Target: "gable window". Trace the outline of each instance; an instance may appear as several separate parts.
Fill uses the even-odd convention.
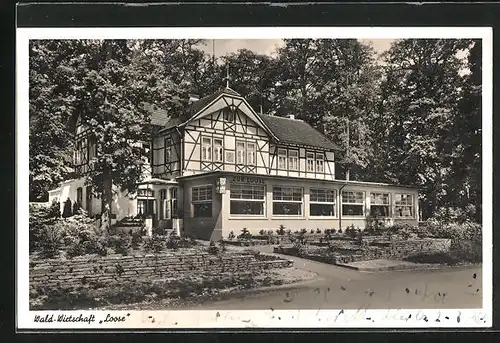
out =
[[[385,193],[371,193],[370,198],[370,213],[372,216],[379,217],[389,217],[389,203],[390,205],[389,198],[389,194]]]
[[[214,154],[214,162],[222,162],[223,160],[223,140],[218,138],[214,138],[213,140],[214,148],[213,146]]]
[[[259,215],[261,216],[265,214],[265,186],[255,185],[246,185],[232,184],[230,191],[230,215]]]
[[[287,169],[287,165],[286,161],[287,157],[287,150],[285,149],[278,149],[278,169],[286,170]]]
[[[342,191],[342,215],[353,216],[364,216],[364,192],[348,191]]]
[[[171,162],[171,139],[169,136],[167,139],[166,137],[164,143],[165,151],[164,158],[165,164],[167,164]]]
[[[298,216],[302,215],[303,193],[303,189],[294,187],[273,187],[273,215],[285,215]]]
[[[335,216],[335,209],[336,191],[332,189],[320,189],[310,188],[310,216]]]
[[[315,170],[315,163],[314,154],[315,153],[307,152],[306,156],[307,170],[309,172],[314,172]]]
[[[212,161],[212,139],[208,137],[202,137],[202,160],[205,161]]]
[[[191,200],[193,208],[193,217],[197,218],[198,217],[212,217],[212,188],[211,184],[206,186],[192,187],[192,198]]]
[[[247,147],[246,145],[247,151],[247,165],[255,165],[256,163],[256,144],[252,142],[247,142]]]
[[[321,173],[325,172],[324,171],[324,154],[322,153],[316,153],[316,172]]]
[[[237,163],[238,164],[245,164],[245,143],[241,141],[237,141],[236,144]]]
[[[223,119],[224,117],[224,121],[232,123],[235,121],[235,115],[234,111],[230,110],[231,109],[226,109],[224,112]]]
[[[413,195],[411,194],[395,194],[394,205],[395,203],[394,212],[394,216],[397,217],[403,217],[410,218],[414,217],[414,204]]]
[[[290,150],[288,151],[289,163],[289,169],[292,170],[299,170],[299,164],[298,151],[296,150]]]

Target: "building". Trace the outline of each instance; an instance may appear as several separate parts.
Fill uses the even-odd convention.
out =
[[[148,227],[167,229],[179,227],[183,233],[204,239],[218,240],[229,235],[232,230],[237,236],[243,228],[256,234],[261,230],[276,230],[281,224],[290,230],[345,228],[352,225],[364,229],[367,215],[375,215],[388,223],[406,222],[416,225],[418,209],[418,191],[415,187],[367,182],[339,180],[335,175],[335,157],[340,147],[305,122],[291,117],[286,118],[261,114],[254,111],[244,98],[230,88],[226,88],[202,99],[191,97],[189,106],[182,116],[171,119],[165,111],[150,106],[152,125],[156,127],[150,144],[145,143],[145,149],[150,149],[149,169],[135,194],[123,194],[117,191],[112,210],[112,222],[140,214],[146,216]],[[67,198],[77,201],[91,213],[100,213],[100,203],[81,179],[67,181],[49,194],[50,200],[57,198],[62,203]],[[88,158],[95,154],[95,144],[82,126],[77,124],[77,150],[75,154],[76,168],[84,174]]]

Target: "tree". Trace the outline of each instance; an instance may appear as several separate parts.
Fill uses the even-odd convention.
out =
[[[419,185],[421,191],[423,218],[431,216],[434,210],[446,203],[451,177],[451,169],[454,159],[453,150],[457,143],[457,138],[452,128],[459,111],[456,105],[460,99],[463,80],[460,74],[465,66],[464,59],[458,55],[470,46],[470,40],[434,39],[407,39],[394,42],[384,57],[385,78],[382,84],[383,102],[381,106],[381,120],[388,125],[382,142],[387,149],[384,162],[385,178],[403,184]]]
[[[66,125],[75,109],[80,78],[76,71],[82,60],[83,45],[80,40],[32,40],[30,44],[29,64],[30,62],[29,81],[29,165],[30,201],[46,201],[48,197],[47,191],[71,175],[73,171],[71,163],[72,143],[71,137]]]
[[[351,170],[355,170],[354,178],[362,178],[369,163],[372,149],[371,130],[367,120],[372,117],[377,97],[378,70],[374,64],[373,48],[354,39],[286,39],[284,46],[278,50],[278,59],[277,63],[278,77],[275,93],[275,110],[278,115],[293,114],[298,118],[306,121],[324,133],[333,141],[339,144],[344,149],[337,161],[346,168],[347,179]]]

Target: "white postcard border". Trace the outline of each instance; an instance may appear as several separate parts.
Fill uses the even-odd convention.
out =
[[[492,54],[492,27],[230,27],[193,27],[189,28],[157,27],[153,28],[17,28],[16,33],[16,133],[17,181],[16,216],[17,260],[16,297],[17,329],[85,329],[176,328],[339,328],[447,328],[462,327],[467,328],[492,327],[492,235],[493,223],[492,141],[493,137],[492,108],[493,103]],[[29,39],[83,39],[167,39],[178,38],[227,39],[333,38],[389,39],[408,38],[481,38],[483,43],[482,66],[483,85],[482,96],[483,113],[482,118],[483,199],[483,220],[482,309],[452,309],[444,310],[422,309],[374,310],[325,310],[197,311],[29,311],[29,247],[28,243],[29,163],[29,59]],[[104,322],[108,313],[114,317],[126,317],[124,322]],[[37,315],[41,318],[56,318],[53,322],[34,322]],[[56,321],[61,314],[64,320],[73,317],[83,321]],[[93,315],[95,322],[85,322]]]

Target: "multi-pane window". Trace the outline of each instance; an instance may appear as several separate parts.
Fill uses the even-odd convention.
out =
[[[370,198],[370,213],[372,216],[379,217],[389,217],[389,211],[390,205],[389,194],[387,193],[371,193]]]
[[[212,161],[212,139],[208,137],[202,137],[202,160],[205,161]]]
[[[323,173],[324,171],[324,154],[322,153],[316,153],[316,172]]]
[[[307,152],[309,153],[306,154],[306,158],[307,170],[309,172],[314,172],[315,170],[315,164],[314,153]]]
[[[245,142],[241,141],[237,141],[236,144],[236,150],[237,160],[237,164],[245,164]]]
[[[292,170],[299,170],[299,155],[297,150],[290,150],[288,151],[289,163],[289,169]]]
[[[278,149],[278,169],[286,170],[287,169],[287,165],[286,161],[287,157],[287,150],[285,149]]]
[[[247,165],[255,165],[256,163],[256,144],[253,142],[247,142]]]
[[[310,216],[335,216],[336,191],[332,189],[318,189],[310,188]]]
[[[276,215],[296,215],[294,216],[302,215],[303,196],[303,192],[302,188],[290,187],[273,187],[273,214]]]
[[[394,216],[397,217],[414,217],[414,204],[413,195],[411,194],[395,194],[394,205],[395,203],[394,210]]]
[[[364,192],[350,191],[342,191],[342,215],[359,216],[364,216]]]
[[[265,186],[253,185],[246,185],[232,184],[230,191],[230,215],[265,215]]]
[[[152,189],[142,188],[141,189],[137,189],[137,195],[141,197],[154,197],[154,191]]]
[[[212,188],[211,184],[206,186],[192,187],[192,199],[191,199],[193,207],[193,217],[212,217]]]
[[[222,162],[223,160],[223,140],[219,138],[214,138],[213,140],[214,162]]]
[[[177,217],[178,213],[177,198],[177,188],[173,187],[174,188],[170,188],[170,209],[172,217]]]
[[[164,141],[164,149],[165,147],[164,160],[165,164],[167,164],[171,162],[171,152],[172,146],[171,148],[172,142],[170,137],[166,137]]]

